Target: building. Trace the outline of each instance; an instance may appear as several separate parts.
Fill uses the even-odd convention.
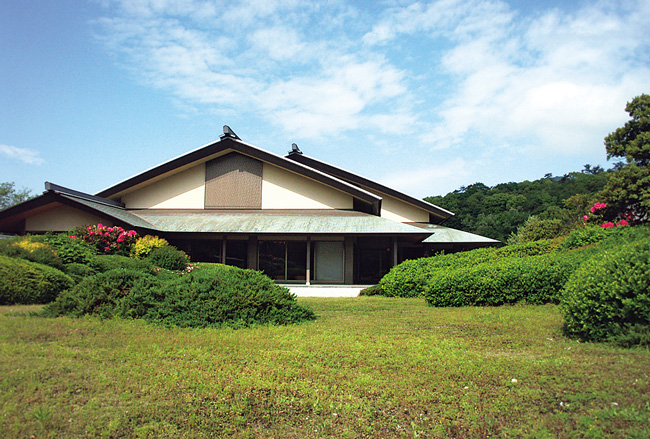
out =
[[[158,235],[189,254],[193,261],[216,262],[262,270],[274,279],[286,283],[373,284],[394,265],[402,261],[443,251],[452,252],[499,244],[494,240],[439,225],[454,214],[439,207],[305,155],[295,145],[284,158],[244,142],[227,125],[219,140],[159,165],[92,195],[48,183],[42,195],[0,212],[0,232],[19,234],[70,230],[77,226],[100,223],[134,229],[139,233]]]

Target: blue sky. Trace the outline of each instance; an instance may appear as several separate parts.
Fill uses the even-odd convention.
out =
[[[602,138],[628,120],[624,105],[636,95],[650,92],[650,1],[502,1],[498,0],[378,1],[232,0],[97,0],[85,1],[0,0],[0,178],[40,194],[45,180],[91,194],[151,167],[218,139],[226,123],[246,142],[283,155],[295,141],[306,154],[420,197],[439,195],[476,182],[492,185],[503,182],[529,180],[581,170],[584,164],[611,166],[606,160]]]

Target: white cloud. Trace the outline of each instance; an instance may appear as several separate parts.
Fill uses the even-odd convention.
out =
[[[602,146],[602,137],[625,120],[624,103],[647,89],[650,67],[648,60],[650,33],[650,2],[644,0],[584,2],[584,7],[570,12],[540,7],[529,14],[501,0],[454,0],[395,2],[398,6],[379,11],[344,2],[271,1],[123,0],[106,9],[107,17],[99,21],[103,43],[141,80],[170,94],[178,103],[222,114],[237,114],[269,120],[292,137],[316,139],[334,132],[366,132],[410,136],[409,144],[424,142],[431,150],[458,147],[458,154],[476,154],[475,147],[534,156],[582,154]]]
[[[0,153],[5,155],[12,159],[18,160],[23,162],[27,164],[36,165],[44,164],[44,160],[40,156],[39,152],[31,149],[12,146],[8,145],[0,144]]]

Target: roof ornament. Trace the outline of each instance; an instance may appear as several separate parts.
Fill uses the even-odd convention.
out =
[[[292,143],[292,150],[288,153],[291,154],[303,154],[296,143]]]
[[[228,125],[224,125],[223,128],[223,130],[224,134],[220,137],[224,138],[225,137],[234,138],[238,140],[242,140],[241,139]]]

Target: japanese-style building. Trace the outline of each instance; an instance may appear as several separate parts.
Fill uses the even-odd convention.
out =
[[[277,281],[288,283],[368,284],[377,282],[392,266],[402,261],[443,251],[452,252],[499,244],[494,240],[439,225],[453,214],[445,209],[407,195],[360,176],[304,155],[295,144],[287,156],[280,156],[244,142],[227,126],[219,140],[159,165],[92,195],[47,183],[44,194],[0,212],[0,232],[18,234],[58,231],[66,232],[77,226],[100,223],[134,229],[140,234],[158,235],[189,254],[193,261],[219,262],[263,271]]]

